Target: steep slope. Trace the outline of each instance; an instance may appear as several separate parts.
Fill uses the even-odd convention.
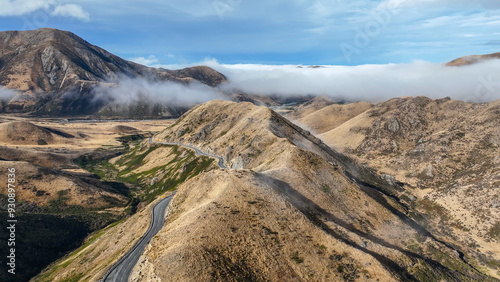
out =
[[[109,161],[127,177],[132,176],[148,184],[155,176],[160,183],[180,185],[169,209],[166,225],[152,240],[132,274],[132,281],[190,281],[211,280],[234,281],[250,280],[325,281],[386,281],[409,280],[434,281],[493,280],[482,273],[475,261],[459,242],[436,231],[430,213],[420,213],[414,208],[415,202],[405,190],[396,183],[390,183],[349,158],[331,149],[306,131],[265,107],[257,107],[249,103],[236,103],[221,101],[213,101],[194,108],[166,129],[153,137],[153,141],[165,141],[191,145],[203,151],[222,156],[231,169],[208,167],[181,181],[165,178],[178,177],[185,169],[180,163],[188,156],[190,149],[143,142],[136,150]],[[133,244],[134,239],[139,237],[146,221],[134,216],[93,236],[83,250],[70,254],[66,260],[59,261],[40,276],[52,281],[72,279],[93,280],[100,278],[111,264]],[[151,183],[152,192],[161,192],[160,188]],[[189,160],[196,169],[204,158],[196,162]]]
[[[65,112],[73,114],[86,114],[96,112],[103,104],[94,104],[92,90],[98,85],[105,85],[109,83],[115,83],[122,78],[142,78],[153,81],[172,81],[182,83],[187,83],[196,80],[211,86],[215,86],[226,80],[223,75],[207,67],[196,67],[180,70],[172,70],[149,68],[120,58],[103,49],[91,44],[72,33],[53,29],[40,29],[29,31],[12,31],[0,32],[0,85],[16,90],[20,93],[14,100],[10,101],[7,108],[11,110],[31,111],[36,110],[43,113],[58,114]]]
[[[131,280],[146,281],[162,280],[197,281],[217,280],[222,281],[330,281],[378,278],[384,281],[394,281],[393,276],[374,258],[342,241],[332,240],[329,234],[316,227],[301,211],[291,205],[289,200],[275,189],[280,189],[281,184],[266,175],[247,170],[233,171],[219,171],[201,175],[180,189],[172,208],[165,227],[157,236],[142,258],[133,275]],[[288,189],[284,183],[281,189]]]
[[[410,197],[416,199],[416,208],[428,214],[434,223],[431,227],[458,242],[495,274],[500,265],[499,238],[500,214],[498,210],[499,157],[500,133],[497,128],[499,113],[499,101],[483,104],[475,104],[447,99],[432,100],[424,97],[398,98],[379,104],[341,125],[320,135],[321,139],[329,145],[346,153],[375,169],[388,181],[404,183],[404,188]]]
[[[211,279],[234,280],[265,280],[283,277],[293,281],[343,279],[347,280],[379,278],[383,280],[398,279],[438,280],[443,279],[486,279],[451,242],[432,234],[424,227],[428,222],[414,210],[399,201],[401,187],[389,184],[352,160],[334,151],[308,133],[267,108],[245,103],[213,101],[192,109],[169,128],[155,136],[155,140],[189,144],[207,152],[221,155],[233,169],[219,172],[203,173],[182,186],[173,200],[173,205],[165,227],[152,242],[137,267],[135,274],[137,279],[188,280]]]
[[[447,62],[447,66],[461,66],[474,64],[478,63],[482,61],[494,59],[500,59],[500,53],[491,53],[493,54],[481,55],[471,55],[458,58],[448,63]]]

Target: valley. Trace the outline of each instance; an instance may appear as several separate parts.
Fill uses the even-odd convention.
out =
[[[20,228],[17,232],[19,242],[29,252],[37,252],[40,256],[21,256],[17,266],[25,269],[24,279],[28,280],[30,276],[34,276],[50,263],[70,251],[79,247],[90,233],[97,232],[107,225],[122,218],[134,209],[131,197],[134,187],[120,182],[104,180],[75,164],[73,160],[79,156],[97,151],[103,154],[116,154],[125,149],[134,138],[156,131],[172,122],[167,120],[160,121],[120,122],[106,121],[76,122],[60,119],[50,119],[5,115],[1,115],[0,165],[2,169],[15,168],[17,173],[16,203]],[[6,192],[2,187],[2,203],[7,203]],[[4,173],[1,181],[8,181]],[[5,276],[1,280],[8,281]]]

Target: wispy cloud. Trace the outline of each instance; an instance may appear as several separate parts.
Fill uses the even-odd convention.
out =
[[[62,4],[61,1],[55,0],[0,0],[0,16],[21,16],[32,13],[36,11],[41,10],[47,11],[50,15],[55,16],[70,17],[85,21],[89,21],[90,17],[89,13],[84,10],[81,5],[73,4]]]
[[[105,85],[99,86],[94,90],[95,96],[95,100],[106,102],[110,102],[118,104],[127,104],[144,101],[149,101],[167,104],[190,106],[216,99],[222,99],[220,92],[213,88],[198,82],[194,82],[187,84],[182,84],[174,82],[155,82],[145,79],[133,79],[123,78],[115,85]]]
[[[147,57],[141,57],[131,58],[130,61],[147,66],[153,67],[159,64],[159,60],[153,55],[151,55]]]
[[[26,14],[31,13],[40,9],[48,9],[53,6],[56,2],[52,0],[46,1],[48,0],[0,0],[0,6],[2,7],[0,10],[0,16],[18,16]]]
[[[56,6],[51,14],[51,15],[56,16],[71,17],[85,21],[89,21],[90,19],[90,15],[88,12],[84,11],[82,7],[78,5],[74,4],[67,4],[63,5],[60,5]]]
[[[0,87],[0,100],[9,100],[13,98],[16,94],[16,92],[12,90],[5,88],[1,86]]]
[[[500,40],[491,40],[489,41],[488,41],[482,44],[489,46],[500,46]]]

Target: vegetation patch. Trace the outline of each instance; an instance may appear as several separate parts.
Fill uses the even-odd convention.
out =
[[[300,264],[304,262],[304,260],[300,255],[298,251],[296,251],[290,255],[290,259],[291,259],[297,263],[298,264]]]
[[[230,251],[222,248],[215,247],[213,248],[205,248],[203,258],[210,263],[212,267],[211,274],[213,281],[266,281],[254,271],[253,263],[248,254],[243,253],[235,254],[231,254]]]
[[[204,171],[214,167],[214,159],[207,157],[202,157],[196,156],[192,150],[173,146],[155,144],[148,146],[137,146],[124,154],[108,154],[107,157],[96,158],[91,155],[81,157],[74,161],[85,169],[99,176],[102,180],[114,183],[126,183],[136,188],[127,194],[131,199],[127,212],[134,214],[140,202],[151,202],[159,196],[167,191],[175,190],[178,185]],[[146,156],[154,155],[156,150],[165,146],[169,147],[170,151],[167,157],[170,161],[157,166],[145,171],[138,172],[145,163]],[[114,164],[110,164],[109,159],[116,156],[120,156]],[[140,137],[129,136],[126,141],[140,140]]]
[[[416,207],[421,210],[425,211],[426,214],[432,218],[440,218],[442,222],[443,221],[448,221],[450,218],[448,212],[445,208],[438,204],[426,198],[425,198],[420,201],[418,201]]]

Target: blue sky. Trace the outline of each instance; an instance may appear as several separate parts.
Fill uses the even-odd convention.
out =
[[[59,0],[0,0],[0,30],[18,30],[51,27],[74,32],[88,41],[126,59],[131,59],[151,65],[162,65],[191,64],[214,59],[223,64],[259,64],[348,65],[406,63],[418,60],[433,62],[445,62],[464,55],[500,52],[500,1],[480,0],[473,1],[459,0],[310,0],[277,0],[273,1],[247,0],[166,0],[162,1],[94,0],[71,1]]]

